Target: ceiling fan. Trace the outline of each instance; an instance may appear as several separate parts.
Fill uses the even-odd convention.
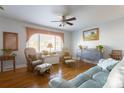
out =
[[[50,21],[53,22],[60,22],[60,25],[59,26],[61,27],[66,25],[67,24],[71,26],[74,25],[74,24],[69,21],[73,21],[76,20],[76,17],[66,18],[67,17],[63,15],[62,17],[61,15],[61,20],[57,21]]]

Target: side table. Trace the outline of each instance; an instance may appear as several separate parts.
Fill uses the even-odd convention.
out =
[[[12,60],[13,62],[13,69],[15,72],[16,66],[15,65],[16,61],[15,60],[15,56],[7,55],[2,55],[1,57],[0,55],[1,68],[1,72],[3,72],[3,62]]]

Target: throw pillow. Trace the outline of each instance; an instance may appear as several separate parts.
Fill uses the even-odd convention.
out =
[[[107,70],[107,67],[115,65],[117,62],[118,64],[118,61],[111,58],[109,58],[105,60],[105,59],[100,60],[98,64],[97,65],[102,68],[102,69]]]
[[[69,52],[64,52],[64,56],[70,56]]]
[[[44,63],[41,61],[43,60],[34,60],[36,61],[32,61],[32,65],[36,66],[36,65]]]
[[[38,58],[34,55],[28,55],[28,58],[32,60],[30,61],[36,61],[37,59]]]

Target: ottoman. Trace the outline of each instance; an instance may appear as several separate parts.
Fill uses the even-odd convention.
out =
[[[65,60],[66,65],[67,64],[74,63],[77,61],[73,59],[67,59],[69,60]]]
[[[47,71],[51,69],[52,65],[53,64],[46,63],[42,63],[44,64],[37,65],[34,70],[40,73],[41,74],[42,74]]]

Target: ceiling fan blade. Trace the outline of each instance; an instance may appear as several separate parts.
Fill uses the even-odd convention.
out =
[[[0,8],[1,10],[5,10],[4,9],[1,5]]]
[[[67,24],[72,26],[73,24],[74,23],[66,22]]]
[[[62,22],[60,21],[50,21],[53,22]]]
[[[74,17],[71,18],[63,20],[66,21],[72,21],[77,19]]]

